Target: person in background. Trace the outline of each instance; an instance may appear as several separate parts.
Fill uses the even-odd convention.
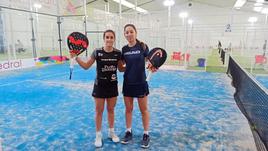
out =
[[[266,54],[267,44],[267,40],[265,40],[265,42],[263,46],[263,56],[267,55]]]
[[[218,53],[220,54],[221,53],[222,45],[220,41],[218,41]]]
[[[21,41],[19,40],[18,39],[16,45],[15,43],[15,48],[18,53],[23,52],[25,52],[25,49],[22,47],[24,47]]]

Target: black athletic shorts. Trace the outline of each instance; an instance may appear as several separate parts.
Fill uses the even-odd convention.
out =
[[[100,98],[108,98],[117,97],[118,95],[118,85],[117,83],[113,84],[108,84],[110,85],[104,84],[98,84],[95,82],[92,94],[93,97]]]

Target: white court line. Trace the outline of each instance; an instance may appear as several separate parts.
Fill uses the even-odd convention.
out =
[[[204,70],[190,70],[185,68],[185,66],[171,65],[163,65],[158,69],[161,70],[173,71],[171,70],[176,71],[187,71],[202,72],[206,72],[204,68]]]
[[[193,97],[177,97],[179,98],[192,99],[193,101],[197,100],[210,101],[220,103],[228,103],[235,104],[235,101],[219,101],[219,99],[222,100],[230,100],[230,99],[234,100],[234,98],[218,98],[220,99],[214,98],[207,98]]]
[[[47,76],[39,77],[38,78],[29,80],[29,79],[21,81],[9,83],[3,84],[0,85],[0,87],[12,85],[14,85],[30,81],[36,80],[40,78],[42,79],[49,78],[55,76],[69,74],[67,73],[61,73],[52,75]],[[162,69],[167,70],[171,69],[170,68],[174,69],[177,67],[175,66],[166,66],[164,64]],[[76,71],[80,71],[84,69],[78,69],[75,71],[72,72],[75,73]],[[175,70],[180,70],[178,69],[177,69]]]
[[[237,105],[236,104],[236,100],[235,102],[234,98],[220,98],[220,100],[215,98],[216,99],[210,98],[203,98],[187,97],[176,97],[179,98],[183,98],[192,99],[192,101],[200,101],[198,100],[209,101],[219,103],[228,103]],[[268,108],[268,105],[255,104],[249,103],[245,103],[244,101],[243,105],[245,105],[257,107],[263,107]],[[230,99],[234,101],[227,101],[225,100],[230,100]]]
[[[236,106],[236,103],[234,99],[235,98],[218,98],[220,99],[214,98],[216,99],[211,98],[207,98],[193,97],[177,97],[176,95],[176,98],[187,99],[191,99],[193,101],[203,101],[210,102],[208,101],[215,103],[220,103],[227,104],[225,103],[231,104],[235,104]],[[228,100],[234,100],[232,101],[226,101]],[[221,100],[223,101],[218,101]]]
[[[51,75],[51,74],[47,76],[43,76],[31,79],[29,79],[21,81],[9,83],[4,84],[0,85],[0,87],[12,85],[14,85],[26,82],[40,79],[41,80],[52,77],[65,75],[69,73],[57,73],[59,74],[55,74]],[[77,71],[81,70],[83,69],[80,69]],[[66,77],[68,77],[67,75]]]
[[[16,82],[4,84],[0,85],[0,87],[11,85],[13,85],[21,83],[28,81],[30,80],[24,80],[22,81]]]

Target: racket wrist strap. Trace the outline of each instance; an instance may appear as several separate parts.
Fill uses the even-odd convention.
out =
[[[72,59],[76,61],[77,57],[78,56],[74,56]]]
[[[77,57],[76,56],[72,58],[71,57],[70,64],[70,68],[73,68]]]

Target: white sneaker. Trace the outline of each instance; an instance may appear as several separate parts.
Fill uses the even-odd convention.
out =
[[[114,133],[116,132],[110,131],[108,133],[108,138],[109,136],[110,140],[111,138],[114,143],[118,143],[120,141],[119,137]]]
[[[95,147],[100,148],[98,147],[102,147],[102,137],[101,132],[100,134],[96,134],[95,143],[94,142],[95,146]]]

